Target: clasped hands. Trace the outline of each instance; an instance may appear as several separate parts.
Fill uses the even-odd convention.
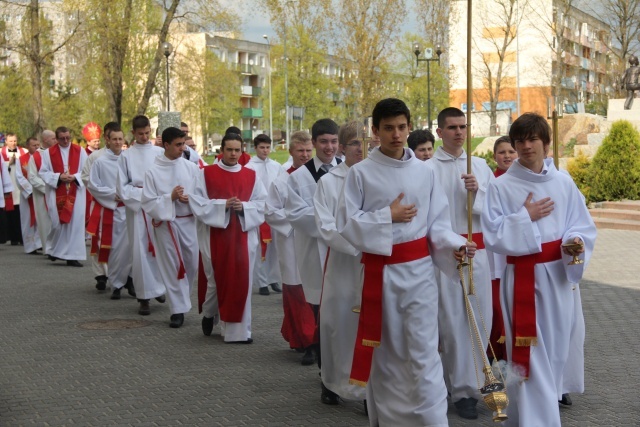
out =
[[[66,184],[69,184],[75,181],[76,181],[75,175],[70,174],[66,172],[59,174],[59,181],[60,181]]]
[[[188,195],[184,194],[184,189],[183,187],[178,185],[179,186],[174,187],[171,194],[171,200],[173,201],[177,200],[180,202],[184,203],[188,203],[189,200]]]
[[[241,213],[243,210],[243,206],[242,201],[238,198],[234,196],[226,200],[226,209],[232,209],[236,211],[237,213]]]

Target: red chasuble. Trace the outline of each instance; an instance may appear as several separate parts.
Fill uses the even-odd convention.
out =
[[[75,203],[78,185],[75,181],[68,184],[60,182],[56,190],[56,206],[58,213],[60,223],[65,224],[70,223],[73,212],[73,208]],[[53,171],[61,174],[66,172],[72,175],[76,174],[79,169],[81,152],[82,148],[76,144],[71,144],[69,148],[68,171],[64,171],[64,165],[59,145],[57,144],[49,148],[49,153]]]
[[[242,230],[241,224],[237,214],[232,209],[229,224],[225,229],[210,227],[210,234],[211,256],[219,304],[220,317],[221,321],[237,323],[241,322],[250,286],[249,281],[249,271],[250,267],[248,245],[248,234]],[[228,199],[235,196],[244,202],[249,201],[254,187],[256,175],[254,170],[243,168],[238,172],[229,172],[216,165],[210,165],[203,169],[209,199]],[[199,283],[199,304],[203,303],[207,288]]]

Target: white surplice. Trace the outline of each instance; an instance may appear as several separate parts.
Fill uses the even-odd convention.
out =
[[[141,207],[142,189],[146,172],[154,163],[154,159],[160,155],[164,155],[164,150],[149,143],[145,144],[134,143],[129,149],[123,150],[118,160],[118,175],[116,193],[124,203],[126,207],[127,226],[129,242],[132,248],[132,277],[136,293],[138,299],[149,299],[159,297],[167,291],[159,270],[157,259],[149,249],[149,243],[155,246],[153,228],[150,217],[145,214]]]
[[[530,374],[528,379],[508,388],[509,404],[507,411],[509,419],[504,425],[557,427],[561,426],[558,402],[566,387],[564,377],[572,345],[581,345],[579,336],[571,333],[576,321],[584,321],[574,314],[575,305],[579,303],[579,288],[574,284],[579,282],[591,256],[595,242],[596,228],[578,189],[569,176],[556,170],[551,159],[546,159],[542,173],[537,174],[524,167],[516,160],[505,174],[490,184],[482,217],[486,245],[492,251],[506,255],[517,256],[540,253],[542,244],[559,240],[566,242],[578,237],[585,242],[584,264],[568,265],[573,258],[563,253],[561,260],[535,265],[535,300],[537,345],[530,347]],[[507,353],[510,361],[512,357],[512,321],[514,286],[514,266],[508,264],[503,275],[501,287],[501,301],[505,326]],[[532,222],[524,205],[529,193],[533,193],[532,203],[549,196],[555,202],[553,212],[548,216]]]
[[[323,268],[326,258],[327,248],[325,244],[318,240],[319,234],[315,220],[315,215],[313,205],[313,197],[318,185],[306,165],[300,167],[292,173],[287,181],[288,189],[288,195],[285,207],[287,218],[294,230],[296,257],[306,300],[309,304],[320,305],[322,288]],[[318,172],[323,163],[315,156],[308,162]],[[334,168],[337,164],[335,158],[330,162]]]
[[[8,166],[1,155],[0,158],[0,181],[2,188],[3,193],[3,197],[0,197],[0,208],[5,208],[4,194],[11,193],[13,192],[13,184],[8,170]]]
[[[264,221],[264,215],[266,192],[261,182],[256,177],[249,201],[243,202],[243,215],[238,216],[243,232],[247,232],[247,244],[249,260],[248,285],[247,297],[241,321],[236,323],[220,321],[221,329],[221,334],[226,342],[245,341],[251,337],[251,284],[253,280],[253,266],[255,265],[258,247],[258,228]],[[208,227],[225,228],[229,225],[230,215],[235,214],[231,209],[226,209],[226,199],[209,199],[204,174],[200,173],[196,182],[193,194],[189,194],[189,205],[193,213],[205,226],[198,227],[199,241],[206,243],[210,238],[210,231]],[[207,276],[207,291],[202,310],[205,317],[218,318],[218,303],[216,286],[213,269],[205,268]],[[222,161],[208,167],[218,167],[235,174],[241,170],[242,165],[227,166]],[[206,262],[205,253],[209,258],[209,265],[211,265],[211,253],[204,250],[203,255],[203,263]],[[215,185],[224,185],[224,183],[219,183]]]
[[[50,149],[41,153],[42,161],[39,175],[46,185],[46,201],[51,222],[51,229],[47,238],[48,254],[54,257],[65,260],[86,260],[85,229],[86,189],[81,179],[81,171],[87,156],[85,151],[81,148],[80,152],[78,172],[74,175],[77,189],[71,220],[68,224],[61,224],[56,207],[56,190],[59,185],[66,185],[58,181],[61,173],[54,172],[50,156]],[[68,169],[68,159],[71,146],[59,148],[65,169]]]
[[[88,157],[100,156],[95,158],[87,181],[87,186],[95,201],[105,208],[113,210],[112,242],[107,264],[106,275],[113,289],[120,289],[124,286],[131,275],[132,263],[132,253],[127,231],[126,216],[126,206],[118,206],[116,199],[116,191],[118,172],[118,163],[119,155],[116,155],[109,149],[95,151]],[[101,239],[105,239],[101,225],[99,231]],[[104,217],[104,211],[101,216]]]
[[[21,147],[17,147],[17,152],[8,152],[6,153],[10,161],[12,157],[16,159],[13,165],[9,165],[9,160],[3,159],[7,166],[10,179],[12,183],[12,195],[14,206],[17,205],[19,206],[21,201],[20,194],[21,189],[17,182],[16,177],[16,173],[20,166],[20,157],[24,155],[28,155],[28,151]],[[7,147],[5,146],[3,149]]]
[[[439,326],[444,374],[453,402],[469,397],[480,399],[479,388],[484,385],[480,375],[481,384],[478,384],[476,372],[482,373],[483,364],[481,354],[476,354],[475,368],[472,343],[469,337],[469,326],[462,289],[457,276],[453,278],[442,272],[438,272],[439,296]],[[425,165],[434,171],[448,199],[452,230],[459,234],[468,234],[467,203],[467,194],[461,174],[467,174],[467,155],[464,151],[457,159],[439,147],[432,158]],[[482,340],[482,348],[487,349],[489,336],[485,334],[481,319],[483,319],[486,330],[490,334],[493,316],[492,305],[491,268],[488,257],[494,257],[483,249],[477,251],[473,261],[473,275],[476,295],[470,297]],[[495,177],[483,158],[472,157],[472,171],[480,187],[473,197],[472,221],[474,234],[482,232],[480,217],[482,212],[487,186]],[[465,267],[465,285],[469,286],[468,271]]]
[[[358,385],[349,384],[350,374],[358,325],[359,316],[352,311],[353,306],[359,305],[362,291],[363,269],[360,251],[356,249],[338,233],[335,219],[344,183],[349,167],[344,162],[335,167],[318,182],[314,198],[315,217],[321,240],[329,247],[323,283],[319,322],[322,357],[321,375],[323,384],[330,390],[347,400],[365,400],[366,389]]]
[[[105,147],[100,149],[91,151],[86,161],[81,173],[81,177],[85,186],[88,187],[88,184],[91,170],[93,165],[97,159],[103,156],[108,149]],[[102,263],[98,262],[98,253],[90,255],[92,270],[96,276],[109,276],[108,267],[108,263]],[[86,212],[90,215],[95,205],[95,201],[91,200],[89,208]]]
[[[142,196],[142,209],[153,219],[158,267],[165,284],[172,314],[187,313],[191,308],[191,291],[194,280],[197,276],[199,251],[196,222],[188,203],[171,200],[171,193],[176,186],[182,186],[184,195],[192,195],[197,178],[202,173],[197,165],[182,157],[172,160],[163,155],[156,157],[153,165],[146,173]],[[181,259],[186,272],[182,279],[177,279]]]
[[[254,271],[254,283],[259,287],[265,287],[273,283],[281,283],[282,279],[278,261],[278,255],[275,243],[273,240],[267,246],[264,260],[258,258]],[[257,177],[263,184],[264,188],[268,190],[273,182],[281,175],[286,174],[286,172],[279,163],[267,157],[264,161],[256,156],[249,161],[245,167],[255,170]],[[261,251],[261,242],[259,242],[259,251]]]
[[[48,213],[48,207],[45,201],[45,196],[46,186],[44,182],[39,176],[37,167],[33,155],[27,164],[28,180],[32,187],[32,194],[36,216],[37,228],[42,246],[43,254],[49,254],[49,249],[47,246],[47,237],[51,229],[51,220]],[[38,149],[40,156],[41,156],[45,149]]]
[[[453,251],[465,244],[465,239],[451,231],[447,199],[435,174],[416,158],[411,150],[405,150],[403,160],[390,159],[375,148],[368,158],[351,167],[347,175],[343,193],[336,219],[338,230],[355,248],[363,252],[389,256],[392,252],[393,245],[423,238],[429,239],[430,256],[410,262],[384,266],[383,274],[382,334],[379,348],[374,348],[372,366],[366,393],[371,426],[447,426],[447,395],[440,358],[438,354],[438,288],[435,278],[434,263],[453,277],[457,274]],[[392,223],[390,205],[403,192],[402,204],[415,204],[418,214],[408,223]]]
[[[300,285],[301,281],[297,263],[294,242],[294,231],[286,216],[285,205],[288,195],[288,190],[287,181],[290,175],[286,172],[277,177],[268,189],[265,212],[265,219],[272,229],[273,242],[276,248],[282,280],[283,283],[289,285]]]
[[[38,231],[38,227],[37,220],[32,227],[31,224],[31,212],[29,204],[29,200],[31,197],[33,203],[33,188],[26,177],[24,175],[21,161],[20,164],[16,169],[16,181],[20,189],[21,204],[22,208],[20,211],[22,237],[25,253],[29,253],[41,248],[42,248],[42,243]],[[31,161],[31,155],[28,153],[23,156],[29,156],[29,161]],[[35,210],[35,203],[34,205],[34,212]]]

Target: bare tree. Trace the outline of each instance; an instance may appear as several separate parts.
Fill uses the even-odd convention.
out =
[[[600,11],[592,9],[595,15],[600,17],[610,25],[613,37],[619,46],[619,51],[613,50],[622,60],[623,64],[628,56],[635,51],[634,44],[637,49],[636,39],[640,34],[640,0],[603,0],[599,5]]]

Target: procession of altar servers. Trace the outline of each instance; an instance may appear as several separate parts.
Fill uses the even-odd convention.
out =
[[[25,210],[33,202],[35,209],[21,215],[26,249],[41,250],[52,260],[86,260],[85,229],[94,236],[92,264],[97,280],[104,276],[118,300],[123,287],[140,302],[140,315],[150,315],[148,300],[169,301],[172,328],[180,327],[191,307],[192,288],[196,285],[204,335],[210,335],[217,325],[226,343],[252,344],[251,310],[252,288],[260,288],[260,295],[269,295],[268,286],[282,282],[284,319],[281,333],[291,348],[305,353],[301,364],[317,360],[322,380],[322,403],[335,404],[342,400],[364,401],[371,425],[447,425],[447,392],[454,403],[480,399],[485,355],[474,353],[464,299],[454,253],[467,244],[466,151],[454,156],[440,147],[425,164],[405,147],[401,159],[391,158],[375,147],[367,158],[356,165],[348,158],[348,141],[339,141],[345,162],[336,154],[299,159],[292,152],[292,166],[287,169],[271,159],[254,157],[244,166],[220,160],[207,166],[201,158],[185,156],[181,147],[172,158],[168,148],[186,134],[172,127],[176,137],[156,147],[144,139],[121,151],[105,147],[88,155],[76,145],[56,145],[25,157],[17,176]],[[492,321],[492,275],[503,278],[500,297],[505,320],[504,333],[509,361],[518,344],[514,344],[514,258],[523,256],[552,241],[581,238],[585,245],[584,264],[568,267],[569,256],[536,265],[535,291],[550,295],[552,303],[536,303],[537,346],[525,364],[536,375],[509,389],[508,425],[559,425],[559,411],[540,412],[539,403],[554,407],[568,392],[584,392],[584,324],[578,284],[593,249],[596,229],[583,209],[584,200],[567,174],[559,173],[548,159],[540,177],[516,162],[509,176],[510,187],[499,184],[484,160],[473,156],[472,239],[474,243],[472,313],[478,324],[482,350],[486,352]],[[382,315],[378,347],[369,351],[370,374],[358,381],[356,363],[361,363],[359,308],[372,255],[390,258],[403,245],[424,240],[426,253],[385,263],[380,271]],[[529,182],[567,205],[540,221],[542,234],[518,204],[531,189]],[[392,223],[389,209],[397,194],[406,195],[403,203],[415,205],[417,215],[405,223]],[[0,158],[4,193],[12,190],[6,166]],[[239,135],[226,133],[227,144],[241,141]],[[505,260],[491,252],[514,254]]]

